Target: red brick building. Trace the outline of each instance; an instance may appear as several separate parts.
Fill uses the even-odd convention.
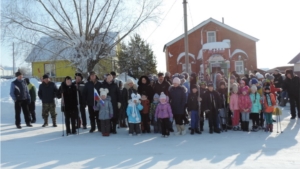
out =
[[[258,39],[240,31],[214,19],[212,18],[204,21],[188,31],[189,47],[189,67],[192,72],[210,73],[221,70],[225,73],[228,71],[237,71],[238,74],[242,74],[249,73],[249,70],[253,70],[257,69],[256,43]],[[173,73],[171,74],[185,72],[185,60],[184,37],[184,33],[182,35],[167,43],[164,47],[167,71]]]

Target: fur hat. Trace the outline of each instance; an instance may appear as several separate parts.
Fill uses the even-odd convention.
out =
[[[245,92],[243,91],[249,92],[249,87],[247,86],[245,86],[242,88],[242,92]]]
[[[177,77],[176,76],[173,80],[173,83],[177,84],[181,84],[181,80]]]
[[[234,92],[238,92],[238,84],[237,83],[233,83],[232,86],[232,91]]]
[[[153,98],[154,99],[159,99],[161,97],[156,93]]]
[[[141,98],[140,94],[136,94],[132,93],[131,95],[132,101],[137,101]]]
[[[255,91],[256,93],[257,90],[257,86],[253,84],[251,87],[251,91]]]
[[[163,93],[165,92],[161,92],[161,94],[159,98],[160,99],[166,99],[168,97]]]
[[[100,96],[107,96],[107,95],[109,92],[110,91],[106,88],[100,88],[99,92],[100,90]]]

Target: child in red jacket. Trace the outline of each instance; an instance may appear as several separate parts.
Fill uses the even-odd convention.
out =
[[[242,117],[242,124],[241,126],[243,131],[249,131],[249,116],[251,111],[252,105],[251,99],[249,95],[249,88],[248,86],[244,86],[241,90],[242,94],[240,95],[239,96],[239,107]]]

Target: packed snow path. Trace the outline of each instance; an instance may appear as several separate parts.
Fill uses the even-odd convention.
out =
[[[14,109],[13,104],[7,95],[5,80],[1,85],[1,168],[9,169],[10,168],[60,168],[64,169],[69,168],[73,169],[80,168],[178,168],[245,168],[286,168],[290,169],[295,168],[300,168],[300,161],[299,157],[300,147],[300,137],[299,133],[300,119],[294,120],[290,120],[289,107],[283,108],[283,115],[281,116],[283,133],[277,133],[277,126],[274,122],[274,133],[267,133],[262,131],[256,132],[229,131],[219,134],[209,134],[208,131],[207,121],[205,121],[204,133],[194,135],[176,136],[172,135],[168,138],[163,138],[158,134],[145,134],[129,137],[127,129],[117,129],[118,134],[103,138],[99,132],[89,133],[89,129],[86,130],[80,129],[80,135],[62,136],[62,118],[60,108],[56,109],[58,114],[57,118],[58,124],[57,128],[51,127],[52,123],[50,118],[50,126],[45,128],[41,127],[43,122],[41,116],[41,107],[40,102],[37,102],[37,123],[33,124],[32,128],[25,127],[22,114],[22,129],[16,129],[14,122]]]

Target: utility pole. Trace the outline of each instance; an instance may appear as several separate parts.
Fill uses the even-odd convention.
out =
[[[12,73],[14,76],[15,70],[15,62],[14,49],[14,41],[13,43],[13,69]]]
[[[184,17],[184,30],[185,38],[184,36],[185,50],[185,62],[186,72],[190,74],[191,73],[189,69],[189,58],[188,43],[188,34],[187,30],[188,32],[187,23],[187,0],[183,0]]]

